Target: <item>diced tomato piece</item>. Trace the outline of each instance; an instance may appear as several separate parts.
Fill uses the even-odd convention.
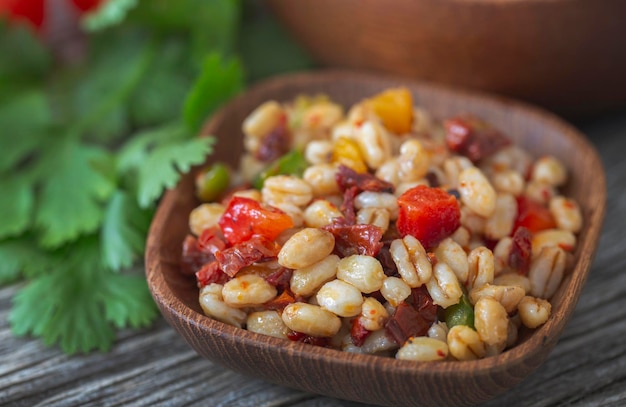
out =
[[[541,203],[524,196],[517,198],[518,212],[514,226],[514,230],[520,227],[526,227],[532,234],[542,230],[554,228],[556,227],[556,223],[547,206],[546,206]]]
[[[233,245],[249,239],[254,235],[261,235],[270,240],[274,240],[283,230],[293,227],[293,221],[289,215],[277,208],[268,205],[264,205],[252,199],[243,197],[233,197],[230,201],[224,213],[221,217],[218,223],[221,228],[224,235],[228,242]]]
[[[455,197],[442,189],[420,185],[408,190],[398,198],[399,211],[396,226],[401,236],[411,235],[418,239],[426,249],[432,247],[445,238],[451,235],[460,225],[460,210],[459,205]]]

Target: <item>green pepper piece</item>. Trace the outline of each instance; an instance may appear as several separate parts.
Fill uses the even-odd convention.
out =
[[[474,324],[474,310],[472,305],[467,298],[466,294],[463,294],[458,304],[453,305],[445,309],[445,320],[449,329],[456,325],[464,325],[468,326],[473,329],[475,329]]]
[[[253,188],[261,190],[266,179],[272,176],[279,175],[294,175],[301,176],[306,168],[307,164],[303,154],[300,150],[292,150],[277,159],[257,175],[253,181]]]
[[[195,178],[196,191],[196,195],[202,202],[209,202],[213,201],[219,197],[219,195],[227,189],[230,183],[230,172],[227,166],[222,163],[216,163],[200,171]]]

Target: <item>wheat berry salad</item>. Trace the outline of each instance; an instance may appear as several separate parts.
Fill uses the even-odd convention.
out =
[[[469,360],[496,355],[515,345],[521,329],[535,329],[547,321],[551,311],[550,299],[571,267],[579,230],[583,221],[578,203],[559,193],[568,180],[568,169],[554,156],[534,157],[511,141],[505,129],[496,128],[478,117],[461,114],[439,121],[414,103],[407,88],[391,88],[351,106],[340,106],[323,95],[301,96],[284,104],[270,100],[257,107],[242,124],[245,151],[236,170],[218,162],[201,170],[196,176],[196,194],[201,202],[189,216],[189,233],[183,243],[181,273],[196,276],[201,308],[210,318],[258,333],[345,351],[420,361]]]

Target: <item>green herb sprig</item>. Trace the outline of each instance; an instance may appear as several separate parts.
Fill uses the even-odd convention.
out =
[[[149,326],[158,315],[140,268],[148,229],[158,197],[194,165],[202,163],[211,152],[215,141],[212,137],[195,137],[203,121],[219,106],[244,88],[247,80],[310,66],[310,61],[258,6],[234,0],[144,0],[108,0],[97,12],[87,15],[82,22],[87,31],[88,51],[79,63],[58,65],[49,49],[24,26],[0,24],[0,285],[22,281],[8,318],[15,334],[40,336],[46,345],[59,345],[67,353],[109,350],[115,339],[116,328]],[[274,65],[268,67],[266,58],[259,69],[253,62],[264,49],[273,57]],[[244,25],[243,21],[251,16],[255,17]]]

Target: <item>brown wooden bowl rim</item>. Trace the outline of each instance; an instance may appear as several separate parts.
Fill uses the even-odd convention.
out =
[[[453,375],[457,372],[478,371],[485,372],[501,370],[504,364],[516,364],[531,357],[545,352],[544,346],[554,346],[574,310],[590,269],[600,233],[605,210],[604,205],[595,209],[588,220],[587,237],[578,248],[576,264],[570,273],[572,277],[566,288],[569,292],[564,297],[557,315],[553,314],[545,324],[534,331],[529,339],[499,355],[472,361],[413,362],[369,355],[349,353],[333,349],[329,349],[267,336],[234,327],[212,319],[189,308],[172,293],[161,271],[159,260],[161,224],[176,202],[176,189],[167,192],[160,203],[152,223],[146,246],[146,276],[152,295],[168,320],[179,320],[192,325],[212,336],[225,338],[237,344],[267,351],[278,352],[286,356],[346,364],[356,368],[370,368],[374,363],[385,369],[391,369],[400,374]],[[201,134],[205,134],[220,123],[241,100],[254,94],[271,94],[272,89],[291,83],[304,82],[311,85],[343,80],[404,82],[418,91],[428,90],[453,96],[458,95],[502,109],[514,109],[529,117],[553,127],[570,139],[581,149],[587,149],[592,157],[589,169],[597,173],[597,181],[590,192],[598,197],[598,202],[606,203],[606,184],[604,170],[597,151],[579,131],[556,116],[546,111],[528,104],[507,98],[474,91],[462,90],[408,78],[390,75],[376,75],[357,71],[332,69],[296,73],[274,77],[253,85],[228,103],[210,118]]]

